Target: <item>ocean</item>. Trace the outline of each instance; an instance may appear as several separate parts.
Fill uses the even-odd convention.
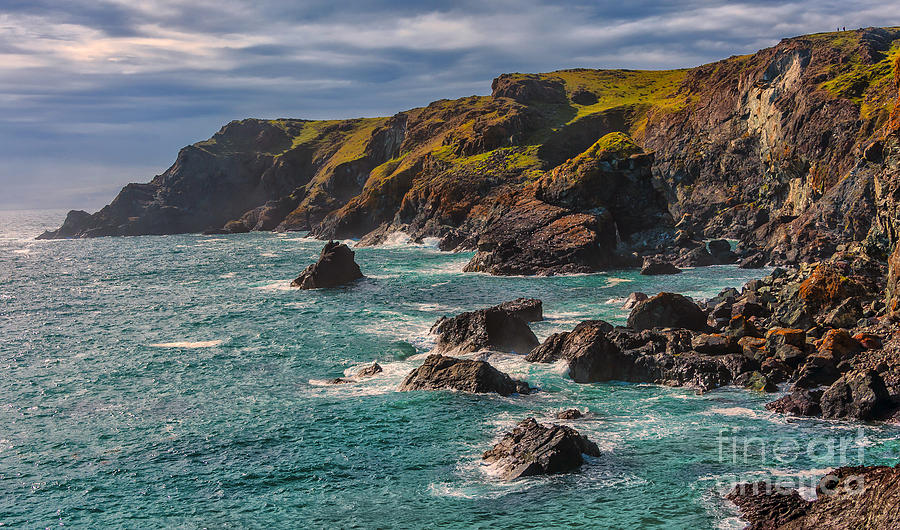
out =
[[[567,378],[562,364],[530,364],[514,353],[490,355],[492,365],[541,389],[536,395],[503,397],[446,391],[399,393],[396,386],[434,346],[429,330],[435,319],[525,296],[543,299],[546,320],[531,325],[540,340],[593,317],[624,324],[623,299],[631,292],[672,291],[703,299],[767,273],[722,266],[688,270],[676,276],[642,277],[635,270],[556,277],[499,277],[461,272],[472,253],[441,253],[432,241],[417,245],[398,235],[385,246],[356,249],[356,258],[367,278],[347,288],[307,291],[289,288],[290,281],[317,257],[323,243],[298,234],[255,233],[224,236],[180,235],[35,242],[34,236],[63,222],[61,211],[0,211],[0,527],[66,527],[552,528],[741,528],[735,508],[721,498],[721,490],[738,481],[775,478],[810,495],[818,477],[837,464],[897,463],[898,427],[784,417],[764,410],[763,404],[778,397],[728,387],[697,396],[692,390],[640,384],[577,384]],[[598,444],[602,453],[575,473],[502,482],[479,457],[519,421],[530,416],[547,423],[565,407],[589,412],[585,419],[567,422]],[[323,384],[376,360],[386,369],[380,376],[348,385]]]

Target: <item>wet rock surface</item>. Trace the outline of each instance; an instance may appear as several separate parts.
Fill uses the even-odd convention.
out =
[[[434,354],[428,356],[422,365],[408,374],[399,387],[398,391],[434,390],[449,389],[474,393],[495,393],[505,396],[513,394],[527,394],[531,392],[529,385],[522,381],[514,380],[484,361],[460,359]]]
[[[506,434],[493,448],[482,455],[484,461],[495,466],[501,478],[506,481],[529,476],[562,473],[576,470],[584,464],[583,454],[599,458],[600,454],[598,446],[570,427],[552,424],[546,426],[538,423],[531,417],[517,424],[511,432]]]
[[[354,259],[354,253],[347,245],[330,240],[324,247],[317,262],[307,267],[296,279],[292,281],[291,286],[303,289],[332,288],[348,284],[364,277],[358,265]]]
[[[463,313],[451,318],[441,318],[431,327],[431,332],[437,336],[437,341],[434,353],[466,353],[487,350],[522,353],[528,353],[540,343],[529,327],[526,321],[519,317],[520,314],[532,317],[537,316],[535,304],[518,305],[511,311],[504,309],[500,306]]]

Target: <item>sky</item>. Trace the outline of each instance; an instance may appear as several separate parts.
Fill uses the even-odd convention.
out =
[[[109,202],[126,182],[146,182],[169,167],[182,146],[208,138],[227,122],[248,117],[316,119],[390,115],[440,99],[489,94],[491,79],[503,72],[543,72],[572,67],[651,69],[689,67],[775,45],[781,38],[836,29],[900,24],[900,4],[881,0],[768,2],[670,1],[599,1],[485,0],[453,2],[422,0],[349,1],[221,0],[0,0],[0,209],[35,208],[96,209]]]

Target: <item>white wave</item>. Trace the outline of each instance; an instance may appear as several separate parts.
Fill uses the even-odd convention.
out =
[[[228,241],[228,239],[226,238],[210,238],[208,239],[203,239],[199,240],[200,243],[219,242],[224,241]]]
[[[185,341],[149,344],[153,347],[170,348],[204,348],[217,346],[223,343],[223,340],[210,340],[208,341],[201,341],[191,342]]]
[[[290,286],[292,279],[288,279],[286,280],[282,280],[253,288],[257,290],[270,291],[293,291],[297,289]]]
[[[743,407],[714,407],[700,413],[703,415],[720,415],[732,417],[759,418],[765,418],[769,415],[762,412]]]
[[[29,254],[31,253],[31,249],[16,249],[18,250],[13,250],[13,253],[22,255]]]
[[[633,280],[632,279],[624,278],[610,277],[606,280],[608,281],[608,285],[611,286],[617,285],[622,283],[626,283],[633,282]]]
[[[219,278],[224,279],[232,278],[236,276],[236,272],[228,272],[230,273],[226,273],[219,276]]]
[[[263,257],[273,258],[278,257],[278,254],[273,252],[264,252],[260,253],[260,256]]]
[[[613,297],[603,302],[604,304],[609,305],[616,305],[620,306],[626,302],[628,298],[618,297]]]

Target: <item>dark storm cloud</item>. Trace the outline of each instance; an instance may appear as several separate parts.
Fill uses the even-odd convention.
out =
[[[446,2],[365,0],[352,2],[310,0],[302,2],[213,0],[173,1],[89,0],[0,0],[0,155],[5,163],[0,168],[0,206],[99,206],[79,201],[109,199],[125,181],[146,179],[163,170],[181,146],[207,137],[227,121],[248,116],[326,118],[387,115],[437,99],[489,93],[490,80],[499,73],[547,71],[566,67],[651,68],[687,67],[768,46],[785,37],[848,26],[888,25],[900,21],[900,7],[868,0],[852,4],[820,1],[731,3],[710,1],[553,2],[538,0],[511,0]]]

